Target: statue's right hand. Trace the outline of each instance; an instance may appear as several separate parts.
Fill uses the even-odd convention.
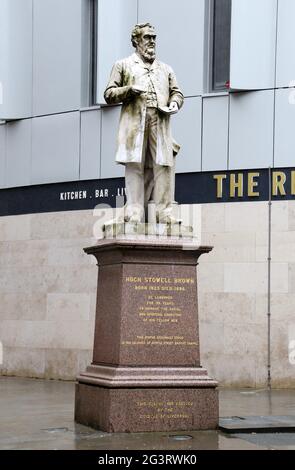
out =
[[[142,87],[134,85],[132,87],[131,85],[130,91],[131,95],[137,96],[142,94],[146,92],[146,90]]]

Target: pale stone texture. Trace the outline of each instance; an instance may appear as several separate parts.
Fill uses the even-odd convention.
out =
[[[291,293],[295,293],[295,263],[291,263],[290,265],[289,263],[289,292]]]
[[[208,263],[200,261],[199,269],[198,273],[199,291],[202,292],[224,292],[224,268],[222,263]],[[211,255],[204,255],[203,258],[205,259]]]
[[[207,257],[206,262],[212,262],[214,263],[228,261],[226,262],[240,263],[255,262],[255,257],[256,253],[255,246],[255,232],[241,232],[238,237],[235,233],[229,232],[224,233],[205,233],[202,238],[202,243],[214,247],[214,253]]]
[[[256,257],[255,261],[258,262],[265,262],[268,258],[268,242],[269,236],[268,232],[262,232],[264,231],[260,232],[256,232]]]
[[[96,297],[97,269],[94,258],[83,253],[83,247],[94,245],[93,231],[102,235],[101,226],[105,219],[109,219],[112,210],[106,208],[93,211],[85,211],[5,217],[0,218],[0,339],[4,348],[4,361],[0,373],[21,376],[72,379],[91,362],[94,328]],[[267,297],[268,275],[267,265],[268,251],[268,202],[253,202],[251,203],[208,204],[193,207],[183,206],[184,219],[187,224],[194,226],[195,233],[202,231],[201,243],[215,246],[210,254],[202,256],[198,268],[201,361],[210,373],[223,386],[265,387],[267,382],[267,319],[268,301]],[[278,201],[272,203],[271,324],[271,353],[273,386],[282,387],[295,386],[295,366],[289,361],[289,343],[295,327],[295,201]]]
[[[239,264],[237,263],[233,264],[225,263],[224,266],[225,292],[250,292],[263,293],[267,291],[268,277],[268,273],[267,275],[268,268],[266,263],[243,263]],[[272,266],[271,276],[272,292],[281,292],[288,293],[288,263],[274,263]]]
[[[78,373],[85,372],[86,368],[92,361],[92,349],[88,349],[90,350],[79,350],[78,355]]]
[[[295,229],[295,205],[293,201],[291,203],[289,200],[288,205],[288,218],[289,222],[288,229],[294,231]]]
[[[200,322],[200,341],[201,353],[203,347],[205,351],[208,347],[208,343],[210,345],[214,345],[214,351],[218,354],[223,355],[226,348],[224,341],[225,336],[224,333],[224,325],[222,322],[218,323],[208,322]]]
[[[25,377],[36,378],[44,378],[45,362],[45,353],[43,349],[32,349],[29,347],[25,348],[15,347],[12,348],[8,347],[4,347],[3,356],[3,363],[0,367],[0,374],[5,375]]]
[[[266,231],[268,230],[268,203],[264,202],[245,202],[241,203],[230,203],[225,205],[225,231],[234,232],[247,232],[251,231],[255,232]]]
[[[0,217],[0,241],[27,240],[31,238],[31,215],[17,215],[19,216]]]
[[[47,320],[60,321],[60,311],[63,315],[62,321],[70,323],[74,321],[89,321],[90,313],[90,296],[86,294],[48,294],[47,299]]]
[[[79,239],[71,240],[55,240],[51,241],[48,245],[48,266],[71,266],[80,265],[88,266],[91,264],[95,264],[95,259],[88,260],[80,246],[90,246],[95,243],[94,239]]]
[[[41,241],[29,240],[27,241],[10,241],[2,242],[0,246],[0,268],[25,267],[35,268],[41,266],[46,265],[47,261],[48,253],[48,243]]]
[[[272,251],[271,255],[273,263],[279,262],[279,263],[283,262],[288,263],[295,263],[295,252],[294,248],[295,244],[295,231],[291,231],[287,232],[272,232]]]
[[[0,321],[9,320],[45,320],[46,316],[47,298],[46,293],[29,292],[25,293],[13,292],[15,293],[1,293]]]
[[[224,330],[224,344],[226,345],[226,349],[227,353],[234,355],[241,355],[245,357],[255,355],[258,350],[265,351],[267,346],[267,335],[263,333],[266,331],[262,325],[252,323],[248,324],[244,323],[239,324],[229,325],[225,325]]]
[[[32,292],[45,293],[90,293],[95,291],[96,286],[97,274],[94,266],[75,265],[74,267],[65,266],[55,267],[48,266],[32,268],[32,269],[12,267],[12,268],[0,269],[0,293],[11,293],[15,292],[22,293]]]
[[[254,263],[243,263],[239,264],[235,263],[224,263],[225,292],[231,293],[232,292],[240,293],[247,292],[253,293],[257,292],[258,286],[257,282],[263,283],[265,276],[261,272],[262,270],[266,271],[267,266],[263,264],[260,266]],[[260,291],[264,292],[266,290],[261,288]],[[263,276],[259,276],[260,273]]]
[[[295,321],[289,322],[281,322],[276,319],[272,324],[271,332],[272,344],[271,356],[272,364],[272,372],[273,386],[279,388],[295,388],[295,365],[290,362],[289,357],[289,343],[291,338],[290,331],[294,325]]]
[[[226,324],[245,323],[251,323],[252,320],[255,314],[255,294],[251,293],[224,293],[200,292],[199,297],[199,315],[200,319],[206,321]]]
[[[219,203],[221,204],[204,204],[202,207],[202,232],[205,233],[209,232],[210,233],[221,233],[225,231],[225,204]]]
[[[38,348],[54,347],[54,340],[55,326],[54,322],[42,321],[9,320],[1,321],[0,333],[0,337],[5,347]]]
[[[291,214],[293,211],[294,206],[294,202],[290,201],[277,201],[272,203],[272,208],[271,206],[272,214],[272,218],[271,225],[273,231],[281,232],[290,230],[293,231],[295,230],[295,224],[292,228],[292,219]]]
[[[44,374],[45,378],[71,380],[75,375],[78,368],[78,350],[58,349],[46,349],[45,354],[45,370]]]
[[[31,217],[31,239],[64,239],[87,238],[92,237],[94,224],[96,219],[93,215],[93,211],[70,211],[65,213],[63,212],[54,213],[32,214]]]
[[[216,354],[212,347],[210,353],[202,353],[202,360],[207,369],[210,376],[215,376],[221,385],[231,387],[239,387],[243,388],[250,387],[256,387],[256,376],[255,372],[256,366],[256,360],[255,356],[248,356],[228,354],[225,352],[222,356],[217,353]]]
[[[282,317],[282,307],[283,309],[284,321],[287,321],[295,325],[295,293],[290,293],[286,294],[272,294],[271,298],[271,302],[272,312],[274,319],[280,320]]]
[[[1,374],[64,379],[74,379],[79,370],[85,364],[87,353],[92,347],[94,325],[97,272],[94,259],[84,254],[83,247],[94,244],[93,227],[98,218],[93,211],[72,212],[5,217],[0,218],[0,339],[4,348],[4,363],[0,370]]]
[[[256,294],[255,301],[256,299],[255,306],[255,315],[254,317],[256,322],[259,323],[264,324],[266,329],[267,321],[268,301],[268,297],[267,293],[263,293],[265,294]],[[277,294],[280,295],[284,296],[287,294]]]
[[[267,381],[267,366],[268,258],[268,202],[252,202],[254,203],[210,204],[202,206],[202,242],[213,245],[214,249],[209,255],[202,257],[199,267],[199,313],[201,324],[201,358],[210,373],[224,386],[266,387]],[[290,330],[295,323],[295,236],[295,201],[281,201],[272,203],[271,234],[272,247],[271,278],[271,354],[273,386],[284,387],[295,386],[295,365],[290,364],[288,347]],[[220,352],[223,344],[224,351]]]
[[[53,337],[51,342],[50,347],[64,348],[69,349],[85,349],[91,345],[93,338],[93,326],[90,322],[72,321],[69,322],[62,319],[59,321],[54,323],[54,330]]]

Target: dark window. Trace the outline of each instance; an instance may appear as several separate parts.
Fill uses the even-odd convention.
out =
[[[224,90],[229,87],[230,71],[230,47],[231,25],[231,0],[213,0],[212,17],[212,61],[212,91]]]

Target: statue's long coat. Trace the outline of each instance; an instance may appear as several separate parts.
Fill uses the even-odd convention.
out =
[[[110,80],[105,91],[104,97],[108,104],[114,104],[123,103],[120,120],[116,158],[117,162],[122,164],[129,163],[140,163],[142,159],[142,155],[146,114],[146,98],[144,95],[130,96],[130,88],[133,84],[147,89],[150,76],[153,83],[158,102],[158,106],[165,106],[169,105],[171,101],[176,101],[180,109],[183,103],[183,95],[178,86],[175,75],[171,67],[161,62],[155,60],[149,69],[136,53],[127,58],[116,62],[112,70]],[[167,166],[173,166],[173,155],[177,154],[180,147],[172,138],[170,120],[170,116],[160,112],[159,111],[158,118],[157,151],[156,160],[157,164]]]

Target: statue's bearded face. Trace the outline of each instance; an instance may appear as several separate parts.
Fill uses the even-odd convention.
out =
[[[136,50],[145,60],[149,62],[153,62],[155,60],[156,54],[156,35],[154,30],[149,27],[142,28],[142,32],[140,37],[138,37]]]

